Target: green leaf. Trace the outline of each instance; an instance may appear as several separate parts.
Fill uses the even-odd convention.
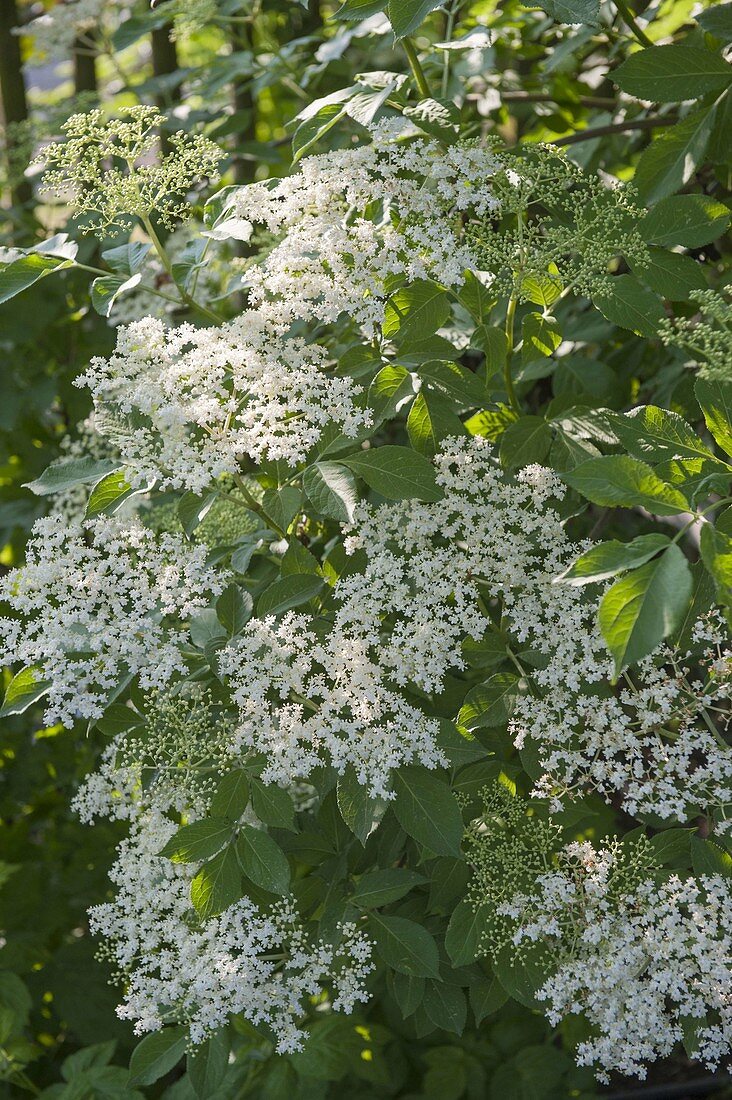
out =
[[[41,669],[33,667],[25,667],[12,678],[6,690],[0,714],[0,718],[21,714],[33,704],[45,695],[52,685],[52,681],[42,679]]]
[[[441,0],[390,0],[386,7],[386,11],[397,39],[413,33],[417,29],[418,29],[428,14],[440,6]]]
[[[103,477],[93,488],[88,500],[85,515],[88,519],[100,514],[112,515],[124,501],[128,499],[135,491],[127,482],[124,472],[120,470],[115,470]]]
[[[405,1019],[412,1015],[421,1004],[424,996],[425,978],[421,976],[412,976],[396,972],[391,975],[395,999]]]
[[[311,152],[315,146],[346,114],[345,108],[342,101],[323,104],[315,114],[300,123],[293,136],[292,143],[292,163],[296,164],[301,158]]]
[[[177,863],[195,862],[207,859],[217,853],[231,839],[232,826],[230,821],[213,817],[200,820],[180,828],[161,850],[160,855],[168,858]]]
[[[187,1028],[179,1026],[151,1033],[145,1036],[133,1051],[130,1061],[129,1086],[144,1086],[152,1084],[175,1067],[185,1053],[187,1041]]]
[[[354,768],[350,764],[338,779],[337,786],[337,803],[344,822],[352,833],[365,845],[367,839],[378,826],[388,806],[383,799],[370,797],[367,787],[359,782]]]
[[[59,461],[51,465],[35,480],[23,485],[37,495],[43,496],[62,491],[80,484],[98,481],[113,471],[119,469],[120,464],[118,460],[105,459],[99,460],[87,457]]]
[[[703,11],[696,16],[696,20],[705,31],[726,43],[732,42],[732,3],[716,3],[711,7]]]
[[[240,866],[246,876],[256,885],[265,890],[282,895],[288,892],[290,881],[290,868],[284,853],[270,836],[265,831],[244,824],[241,828],[236,845],[236,850]]]
[[[186,492],[180,497],[177,507],[178,518],[186,535],[190,538],[197,527],[202,521],[217,499],[217,493],[209,493],[203,496],[199,496],[191,492]]]
[[[191,901],[200,919],[205,920],[221,912],[241,898],[241,874],[234,845],[230,844],[201,868],[191,883]]]
[[[292,486],[285,486],[279,489],[268,489],[263,493],[262,504],[264,511],[285,533],[301,510],[302,504],[302,494],[299,488]]]
[[[438,394],[427,394],[423,391],[418,393],[410,409],[406,424],[410,442],[414,450],[431,458],[437,453],[443,440],[451,436],[465,435],[465,430],[462,423],[445,399]]]
[[[303,474],[303,488],[315,508],[323,514],[343,523],[349,523],[353,521],[355,507],[358,501],[358,492],[356,483],[351,471],[340,463],[332,462],[318,462],[308,467]]]
[[[638,162],[633,182],[643,202],[650,205],[679,190],[690,181],[704,158],[716,115],[716,108],[712,106],[698,109],[679,122],[658,134],[642,154]]]
[[[528,414],[508,425],[500,440],[499,455],[502,466],[508,470],[515,470],[530,465],[543,462],[549,451],[553,439],[551,428],[543,417]]]
[[[674,302],[687,301],[693,292],[707,289],[707,282],[702,265],[689,256],[654,247],[648,249],[648,263],[641,267],[631,259],[629,263],[633,272],[639,280],[645,283],[652,291],[668,301]]]
[[[577,586],[603,581],[620,573],[640,567],[669,545],[670,539],[659,532],[640,536],[626,543],[615,540],[594,545],[577,559],[572,565],[556,578],[557,582],[562,582]]]
[[[451,916],[445,939],[445,947],[455,967],[467,965],[475,960],[481,953],[481,941],[489,931],[489,909],[485,906],[477,906],[466,898],[458,903]]]
[[[459,855],[463,826],[460,808],[454,795],[447,784],[418,765],[399,768],[394,774],[394,785],[396,796],[393,806],[396,817],[403,829],[412,837],[436,855]]]
[[[400,289],[387,301],[382,329],[385,338],[397,340],[401,343],[411,339],[423,339],[433,333],[444,324],[450,314],[450,301],[444,289],[436,284],[425,280],[420,280]]]
[[[0,263],[0,304],[4,303],[32,285],[45,276],[55,271],[73,266],[73,261],[69,259],[63,259],[46,254],[34,252],[22,256],[6,264]]]
[[[235,821],[239,820],[246,809],[249,799],[249,779],[247,774],[242,768],[237,768],[224,775],[219,784],[210,806],[210,813],[213,818]]]
[[[467,1003],[465,995],[458,986],[429,979],[426,984],[423,1006],[428,1017],[437,1027],[461,1036],[467,1021]]]
[[[187,1057],[187,1077],[196,1096],[201,1100],[210,1100],[226,1076],[228,1068],[230,1042],[227,1030],[223,1028],[194,1049]]]
[[[641,235],[647,243],[668,247],[683,246],[687,248],[699,248],[712,242],[724,233],[730,221],[730,210],[726,205],[708,196],[700,194],[674,195],[661,199],[639,225]]]
[[[707,569],[715,581],[718,599],[722,602],[728,604],[732,602],[732,539],[709,523],[704,523],[701,530],[700,543],[701,557]]]
[[[288,792],[277,786],[264,784],[257,778],[251,777],[251,796],[253,809],[258,819],[266,825],[293,830],[294,826],[294,808],[292,799]]]
[[[655,102],[677,102],[698,98],[710,92],[722,92],[732,81],[732,68],[719,54],[693,46],[672,44],[651,47],[633,54],[612,73],[613,82],[625,92],[638,98]]]
[[[479,1027],[483,1019],[493,1014],[504,1005],[509,996],[496,977],[475,982],[471,982],[469,989],[469,996],[470,1006],[473,1012],[477,1026]]]
[[[638,335],[651,338],[657,335],[660,324],[666,318],[661,300],[652,291],[645,287],[632,275],[624,274],[613,278],[594,291],[592,301],[607,320]]]
[[[398,867],[380,870],[376,869],[361,876],[349,901],[358,907],[366,909],[384,906],[403,897],[416,886],[425,882],[424,877],[412,871]]]
[[[322,578],[311,574],[299,573],[293,573],[279,579],[271,585],[262,593],[257,602],[257,616],[261,618],[271,615],[278,615],[295,607],[300,606],[316,596],[322,591],[325,582]]]
[[[420,925],[413,921],[395,916],[387,916],[372,911],[369,915],[369,927],[375,941],[379,955],[386,965],[399,973],[417,977],[439,978],[439,956],[437,946],[432,936]]]
[[[623,577],[610,588],[601,601],[598,619],[603,636],[614,658],[616,677],[626,667],[635,663],[650,653],[679,626],[691,596],[692,581],[687,560],[677,545],[672,544],[662,555]]]
[[[362,21],[383,10],[386,6],[387,0],[345,0],[341,7],[336,11],[334,17],[338,19],[345,20]]]
[[[108,249],[101,253],[102,258],[114,273],[130,276],[140,270],[144,264],[146,258],[152,247],[150,243],[136,242],[130,242],[123,245]]]
[[[219,622],[231,638],[239,634],[251,617],[253,608],[252,596],[248,592],[244,592],[234,583],[230,583],[216,600],[216,614]]]
[[[548,265],[548,270],[544,273],[535,272],[524,276],[521,281],[520,286],[522,297],[533,303],[541,306],[545,309],[551,306],[560,296],[562,289],[562,283],[557,266],[553,262]],[[528,315],[541,318],[541,314],[535,314]]]
[[[519,678],[512,672],[495,674],[483,683],[471,689],[467,694],[458,715],[458,724],[471,731],[476,729],[501,726],[507,723],[512,714],[519,696],[520,688]]]
[[[728,456],[732,457],[732,384],[704,379],[698,379],[695,385],[695,393],[702,410],[707,427],[717,443]]]
[[[436,483],[434,466],[427,458],[406,447],[386,445],[346,457],[342,461],[371,488],[390,500],[415,498],[425,501],[436,501],[442,499],[443,491]]]
[[[572,25],[584,24],[590,26],[598,25],[600,10],[600,0],[537,0],[538,5],[553,19],[557,22]]]
[[[674,487],[663,482],[646,463],[626,455],[613,455],[590,459],[580,464],[576,468],[561,475],[565,482],[587,499],[596,504],[609,507],[643,507],[655,515],[674,515],[688,510],[688,503],[683,495]]]
[[[127,278],[114,275],[104,276],[95,279],[91,286],[91,299],[94,309],[103,317],[108,318],[116,301],[121,295],[137,286],[143,278],[139,272]]]
[[[404,116],[425,132],[438,139],[447,143],[453,142],[457,133],[460,116],[460,111],[451,100],[437,100],[430,98],[420,100],[417,104],[404,109]]]
[[[621,442],[634,457],[656,462],[681,457],[698,458],[714,458],[709,448],[703,443],[698,434],[684,418],[669,410],[650,405],[636,407],[627,413],[612,415],[611,426]]]
[[[692,836],[690,840],[692,867],[695,874],[707,876],[718,875],[728,878],[732,878],[732,856],[723,848],[712,840],[702,838],[698,836]]]
[[[372,381],[368,391],[367,404],[373,411],[374,423],[380,423],[386,419],[390,419],[414,399],[417,390],[415,376],[403,366],[390,364],[381,368]]]
[[[473,408],[486,404],[489,399],[484,382],[474,373],[460,364],[443,360],[431,360],[416,366],[417,373],[430,390],[435,390],[451,400],[458,409]]]
[[[551,356],[561,343],[562,335],[555,319],[544,316],[536,312],[529,312],[522,321],[522,330],[523,342],[521,354],[523,363],[526,364],[542,358]]]

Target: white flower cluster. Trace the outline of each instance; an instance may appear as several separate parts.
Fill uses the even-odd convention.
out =
[[[379,639],[365,622],[341,624],[338,619],[326,637],[319,637],[308,618],[290,611],[277,622],[271,617],[250,621],[235,644],[219,653],[219,665],[239,708],[239,721],[233,747],[240,752],[253,748],[267,755],[262,779],[284,785],[306,777],[324,762],[321,753],[340,774],[352,763],[360,783],[369,785],[372,795],[389,795],[391,769],[416,760],[430,769],[446,762],[436,743],[439,722],[426,716],[389,685],[379,650]]]
[[[26,563],[0,580],[0,597],[24,619],[0,619],[0,665],[16,661],[36,668],[41,679],[51,681],[44,721],[72,725],[75,717],[98,718],[103,713],[109,694],[125,676],[138,674],[142,688],[161,688],[186,668],[180,650],[189,637],[183,621],[222,590],[225,578],[205,566],[206,548],[187,545],[181,538],[166,533],[158,538],[138,522],[103,517],[67,526],[63,516],[55,515],[37,521],[27,549]]]
[[[176,864],[158,854],[178,827],[159,811],[142,812],[122,845],[110,878],[119,886],[115,901],[95,907],[90,912],[92,932],[107,939],[106,949],[128,984],[119,1016],[134,1021],[136,1034],[157,1030],[169,1021],[188,1023],[191,1043],[198,1044],[235,1014],[242,1014],[253,1026],[267,1025],[275,1035],[278,1053],[299,1051],[305,1034],[299,1025],[310,998],[332,989],[332,1010],[350,1013],[357,1002],[367,1000],[363,982],[371,969],[369,941],[351,925],[342,925],[340,942],[334,946],[308,938],[291,903],[286,900],[264,913],[246,897],[203,923],[197,919],[190,902],[190,880],[198,869],[197,864]]]
[[[363,549],[369,557],[365,572],[344,578],[338,585],[337,623],[379,641],[379,662],[398,685],[411,684],[426,692],[441,691],[446,671],[465,667],[460,644],[467,635],[477,640],[496,627],[480,597],[479,585],[503,606],[503,626],[511,638],[513,663],[518,665],[521,650],[528,651],[524,670],[535,690],[517,692],[510,731],[519,748],[534,740],[547,775],[538,792],[547,795],[590,786],[608,798],[618,795],[629,814],[654,813],[663,818],[686,819],[704,807],[732,802],[732,754],[707,712],[715,700],[727,699],[732,685],[728,631],[722,618],[700,624],[707,652],[699,659],[706,672],[694,672],[696,659],[663,647],[632,669],[617,692],[611,688],[612,662],[596,623],[596,604],[578,589],[552,583],[578,552],[564,531],[559,515],[547,502],[564,491],[559,479],[549,470],[529,466],[514,479],[503,476],[485,439],[447,441],[435,460],[445,497],[437,503],[408,502],[359,507],[346,549]]]
[[[283,460],[296,465],[317,442],[325,425],[334,420],[346,435],[355,436],[368,421],[368,414],[354,405],[355,388],[350,380],[327,374],[327,350],[296,336],[286,339],[276,333],[262,312],[250,310],[220,328],[196,328],[188,323],[171,330],[151,316],[119,329],[116,352],[107,360],[96,357],[75,384],[88,386],[94,396],[98,427],[118,449],[140,483],[158,478],[161,485],[201,493],[222,474],[239,472],[242,460]]]
[[[464,240],[462,220],[466,213],[480,216],[496,208],[489,181],[499,165],[494,152],[476,144],[456,144],[445,150],[438,142],[425,137],[401,142],[397,141],[403,122],[377,124],[372,131],[372,144],[304,158],[299,172],[279,180],[256,183],[240,190],[236,205],[237,214],[283,237],[263,262],[247,274],[252,301],[277,313],[285,323],[304,316],[330,323],[343,313],[353,318],[371,338],[382,321],[389,280],[432,278],[452,286],[462,284],[466,268],[477,266]]]
[[[260,263],[250,267],[246,277],[251,308],[220,328],[197,330],[187,324],[171,331],[149,317],[119,329],[117,349],[108,361],[97,357],[76,384],[89,386],[98,411],[100,431],[110,435],[141,481],[157,474],[164,486],[201,492],[219,474],[238,471],[242,460],[282,459],[293,465],[303,461],[329,422],[354,439],[371,422],[369,411],[358,406],[359,387],[349,378],[335,376],[325,347],[293,335],[293,325],[335,322],[344,312],[371,336],[383,320],[389,285],[397,276],[409,280],[430,276],[458,285],[473,261],[463,242],[462,219],[467,211],[480,215],[493,208],[489,178],[496,162],[493,153],[477,146],[454,146],[446,151],[429,138],[399,144],[389,127],[377,127],[370,146],[305,159],[297,175],[242,188],[232,209],[238,217],[263,223],[281,239]]]
[[[716,875],[684,879],[674,875],[664,882],[652,877],[618,890],[617,850],[597,849],[587,842],[569,844],[560,856],[559,869],[541,875],[532,894],[519,894],[498,910],[515,921],[514,945],[540,944],[556,959],[556,968],[536,996],[549,1004],[545,1012],[554,1026],[569,1015],[583,1014],[592,1026],[592,1036],[578,1044],[578,1064],[595,1066],[599,1079],[607,1082],[609,1071],[646,1077],[645,1063],[667,1056],[691,1026],[696,1057],[714,1069],[732,1050],[732,995],[729,978],[732,961],[732,893],[729,880]]]

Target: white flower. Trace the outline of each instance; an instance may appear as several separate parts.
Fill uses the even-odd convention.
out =
[[[302,462],[328,423],[335,422],[343,433],[354,437],[368,422],[368,413],[356,407],[354,399],[359,390],[350,379],[334,377],[327,372],[328,358],[324,348],[297,337],[286,338],[273,329],[264,313],[249,310],[222,328],[197,329],[188,323],[169,331],[159,319],[147,318],[119,329],[116,352],[107,360],[96,358],[75,384],[88,386],[94,396],[99,430],[110,439],[141,481],[159,479],[161,485],[201,493],[221,474],[238,472],[242,460],[283,460],[293,465]]]
[[[21,629],[11,626],[0,648],[0,663],[18,662],[38,668],[41,679],[51,681],[44,721],[72,725],[75,717],[99,718],[110,693],[126,675],[138,675],[142,688],[160,688],[186,669],[180,650],[189,636],[184,621],[222,590],[226,579],[205,566],[206,548],[189,546],[180,538],[167,533],[157,538],[138,522],[103,517],[67,526],[62,515],[39,519],[28,546],[26,564],[0,580],[0,597],[24,617]]]

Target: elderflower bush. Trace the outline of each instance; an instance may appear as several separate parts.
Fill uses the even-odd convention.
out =
[[[199,1096],[296,1095],[349,1075],[385,1096],[402,1089],[398,1036],[429,1044],[426,1095],[484,1095],[488,1084],[479,1044],[513,1012],[525,1028],[560,1028],[563,1050],[548,1042],[533,1047],[544,1096],[592,1095],[593,1079],[645,1074],[648,1063],[685,1053],[711,1069],[730,1064],[732,1028],[729,1003],[732,758],[729,741],[732,455],[724,295],[699,285],[701,265],[689,253],[713,241],[730,220],[714,201],[687,194],[651,202],[643,178],[622,184],[537,140],[507,150],[469,121],[479,57],[454,64],[465,85],[452,96],[450,57],[440,63],[443,96],[426,95],[424,73],[409,51],[412,75],[375,71],[301,115],[290,173],[236,186],[220,150],[201,132],[158,140],[165,117],[147,105],[73,116],[44,153],[45,185],[103,245],[93,267],[66,234],[2,256],[3,293],[16,294],[44,278],[92,278],[91,305],[113,329],[114,347],[79,360],[75,386],[94,406],[59,459],[28,486],[48,513],[33,528],[24,563],[1,579],[3,662],[12,669],[3,715],[41,706],[43,719],[89,738],[99,757],[75,796],[74,810],[90,830],[123,829],[110,875],[113,893],[95,897],[89,924],[120,988],[118,1013],[140,1040],[131,1058],[130,1089],[153,1087],[186,1056],[188,1086]],[[647,384],[662,346],[675,349],[649,404],[637,403],[636,368]],[[197,4],[188,20],[225,26],[236,6]],[[647,99],[632,56],[618,70],[622,91]],[[492,1077],[491,1093],[516,1076],[510,1059]],[[176,5],[174,36],[187,34],[186,13]],[[674,371],[688,375],[664,402]]]

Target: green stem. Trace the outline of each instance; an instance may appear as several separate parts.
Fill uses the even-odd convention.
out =
[[[182,301],[192,309],[197,311],[218,326],[223,320],[220,316],[199,303],[180,287],[174,278],[171,261],[149,217],[141,214],[141,219],[146,231],[152,242],[164,268],[177,290]]]
[[[507,345],[504,369],[504,378],[505,386],[511,407],[517,412],[521,413],[521,407],[515,391],[511,369],[511,363],[514,347],[514,324],[517,300],[513,295],[509,300],[507,308],[505,331]]]
[[[645,47],[652,47],[654,44],[638,24],[626,1],[627,0],[615,0],[616,6],[624,21],[638,41]]]
[[[234,475],[234,480],[248,507],[262,518],[267,525],[281,538],[287,538],[287,534],[268,514],[263,507],[248,490],[242,478],[238,475]]]
[[[610,124],[584,130],[553,141],[552,144],[559,147],[579,143],[599,137],[620,133],[630,132],[636,130],[645,130],[674,125],[679,119],[675,116],[665,116],[640,119]]]
[[[431,98],[432,94],[412,40],[408,37],[403,37],[402,42],[416,85],[422,98]]]

